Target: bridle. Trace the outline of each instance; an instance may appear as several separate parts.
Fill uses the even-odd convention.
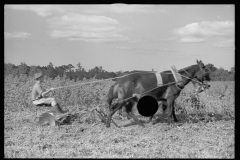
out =
[[[194,80],[197,78],[192,77],[186,70],[182,69],[185,73],[188,73],[186,74],[190,77],[183,76],[186,78],[191,79],[189,80],[194,81],[200,83],[201,85],[204,84],[197,79],[198,80]],[[181,76],[182,76],[182,75],[181,74]]]
[[[205,83],[199,81],[198,79],[191,76],[185,69],[180,69],[183,70],[186,74],[187,72],[187,74],[189,77],[181,75],[182,76],[191,80],[192,81],[194,81],[200,84],[200,86],[204,88],[203,90],[206,88],[202,86],[207,84],[203,84]],[[210,70],[208,71],[212,71],[208,68],[206,68]],[[179,88],[178,85],[177,87]],[[204,68],[205,68],[205,67],[204,66]],[[199,87],[198,86],[198,88],[199,88]]]

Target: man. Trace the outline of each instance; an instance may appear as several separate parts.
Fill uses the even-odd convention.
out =
[[[36,82],[33,87],[31,97],[34,105],[38,106],[45,105],[51,105],[52,107],[52,111],[56,113],[57,114],[62,113],[62,114],[67,112],[68,111],[63,111],[60,106],[56,101],[55,98],[50,98],[45,95],[54,90],[54,88],[51,88],[47,90],[43,89],[41,85],[44,79],[42,73],[36,73],[35,76]]]

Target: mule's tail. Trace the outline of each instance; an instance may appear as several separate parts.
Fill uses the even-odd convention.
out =
[[[108,92],[107,99],[108,104],[111,105],[112,101],[114,98],[114,87],[116,86],[117,82],[115,82],[110,88]]]

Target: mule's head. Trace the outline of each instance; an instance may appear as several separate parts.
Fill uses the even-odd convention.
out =
[[[195,77],[200,83],[198,83],[194,81],[193,82],[193,83],[195,87],[197,92],[199,93],[206,89],[208,89],[210,86],[209,82],[211,81],[210,74],[209,76],[209,71],[200,59],[200,61],[197,60],[197,63],[199,67],[200,68]]]
[[[198,80],[194,78],[193,80],[192,78],[192,84],[194,85],[195,89],[196,92],[199,93],[200,93],[206,89],[207,89],[211,86],[209,84],[204,81],[203,81],[202,85],[201,82],[200,84]]]

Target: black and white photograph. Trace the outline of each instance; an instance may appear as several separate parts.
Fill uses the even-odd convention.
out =
[[[235,4],[137,4],[113,3],[111,4],[4,4],[4,158],[154,158],[235,158]]]

